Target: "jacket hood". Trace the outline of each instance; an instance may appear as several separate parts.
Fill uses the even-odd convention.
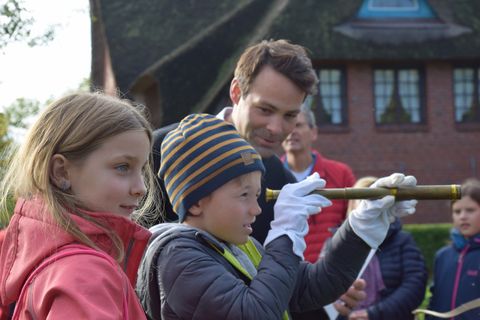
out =
[[[450,239],[451,237],[453,247],[457,250],[459,251],[463,250],[468,244],[470,246],[470,250],[475,249],[479,249],[480,247],[480,234],[478,234],[468,239],[463,236],[458,229],[454,228],[453,227],[450,231]]]
[[[157,285],[151,285],[158,282],[157,265],[157,261],[162,251],[171,240],[178,238],[187,238],[214,246],[220,251],[224,250],[222,244],[216,239],[208,233],[202,230],[178,223],[164,223],[153,226],[150,230],[152,234],[138,271],[136,287],[137,294],[142,304],[144,310],[150,319],[159,319],[160,312],[160,304],[161,296]]]
[[[70,234],[60,227],[46,211],[46,207],[41,199],[35,198],[30,200],[18,199],[14,213],[10,221],[0,255],[0,301],[6,306],[17,299],[23,284],[34,269],[46,258],[54,253],[61,247],[68,244],[77,242]],[[97,220],[101,221],[119,235],[125,248],[126,256],[121,265],[131,281],[135,281],[137,267],[146,244],[151,233],[125,217],[110,213],[100,212],[84,212]],[[107,234],[102,230],[90,222],[76,215],[71,215],[72,219],[82,231],[87,235],[103,250],[115,258],[115,251]]]

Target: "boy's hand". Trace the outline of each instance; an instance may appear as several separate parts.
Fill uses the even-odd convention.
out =
[[[394,196],[386,196],[377,200],[362,200],[357,208],[350,213],[348,218],[351,226],[355,233],[367,243],[372,248],[376,249],[384,240],[388,231],[390,223],[394,221],[395,217],[401,217],[415,213],[416,200],[410,200],[395,202]],[[412,176],[406,176],[399,173],[395,173],[390,176],[378,179],[371,187],[383,187],[390,188],[416,186],[416,178]]]
[[[304,180],[293,184],[288,184],[283,187],[275,204],[274,209],[274,219],[271,223],[271,228],[264,243],[265,247],[270,242],[283,235],[287,235],[293,242],[293,252],[303,260],[303,253],[306,247],[304,237],[308,232],[308,224],[307,220],[309,215],[318,213],[322,208],[331,205],[331,201],[323,196],[316,194],[310,194],[313,190],[325,187],[325,180],[321,179],[317,173],[315,173]]]

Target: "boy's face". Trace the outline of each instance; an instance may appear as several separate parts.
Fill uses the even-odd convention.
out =
[[[210,195],[202,199],[193,207],[189,210],[193,216],[187,218],[186,223],[193,226],[204,230],[216,237],[229,243],[237,245],[246,243],[250,234],[252,233],[252,225],[255,221],[255,217],[261,213],[261,209],[258,204],[257,199],[261,192],[261,172],[256,171],[241,176],[230,181],[216,190]]]
[[[457,228],[464,237],[468,238],[480,233],[480,205],[469,196],[464,196],[453,204],[452,209],[453,223],[455,228]]]
[[[295,127],[296,117],[300,110],[300,107],[305,97],[305,93],[299,88],[289,79],[269,66],[264,66],[253,81],[247,94],[243,96],[236,78],[232,81],[230,92],[231,99],[234,104],[232,115],[232,122],[242,137],[248,141],[260,154],[264,158],[272,156],[281,147],[281,143]]]

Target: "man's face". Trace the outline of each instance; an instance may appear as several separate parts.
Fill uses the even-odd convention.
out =
[[[242,137],[248,141],[260,154],[264,158],[272,156],[280,147],[282,142],[295,127],[296,118],[306,94],[290,80],[286,77],[269,66],[264,66],[251,84],[249,93],[242,96],[237,80],[233,79],[230,90],[230,95],[234,105],[232,115],[232,122]]]
[[[301,152],[310,151],[313,143],[317,138],[317,132],[315,127],[310,127],[308,123],[304,113],[302,112],[298,114],[296,123],[295,127],[291,133],[287,137],[284,141],[282,145],[286,153],[294,153]]]

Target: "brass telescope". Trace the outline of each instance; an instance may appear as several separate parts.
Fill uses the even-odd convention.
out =
[[[338,188],[318,189],[313,191],[312,193],[319,194],[329,199],[377,199],[389,195],[394,196],[396,201],[409,200],[457,200],[461,198],[461,186],[453,184],[451,185],[420,185],[413,187],[385,188]],[[273,190],[266,188],[266,201],[276,200],[281,190]]]

